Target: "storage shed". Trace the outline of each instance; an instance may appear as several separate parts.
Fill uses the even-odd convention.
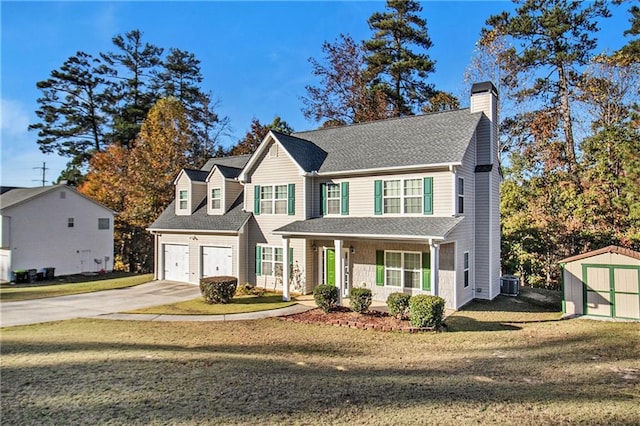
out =
[[[560,261],[563,283],[563,311],[566,316],[583,315],[624,319],[640,320],[640,253],[632,250],[616,246],[610,246],[567,258]]]

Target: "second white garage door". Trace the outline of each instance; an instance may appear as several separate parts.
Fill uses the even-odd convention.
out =
[[[229,247],[220,247],[204,246],[202,249],[202,277],[215,276],[229,276],[233,275],[232,270],[232,249]]]

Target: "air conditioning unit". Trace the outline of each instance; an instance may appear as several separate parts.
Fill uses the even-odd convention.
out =
[[[506,275],[501,277],[501,294],[509,296],[518,296],[519,294],[520,282],[519,277],[512,275]]]

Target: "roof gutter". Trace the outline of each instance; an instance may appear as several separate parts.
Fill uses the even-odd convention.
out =
[[[309,173],[315,173],[314,176],[327,177],[351,175],[361,175],[375,173],[402,172],[420,170],[428,168],[445,168],[449,169],[455,166],[461,166],[462,162],[449,162],[445,163],[440,163],[405,166],[400,166],[376,168],[353,170],[326,172],[320,172],[314,171]]]

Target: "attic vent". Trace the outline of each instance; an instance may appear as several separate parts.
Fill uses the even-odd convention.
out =
[[[273,143],[269,151],[269,157],[278,157],[278,145],[275,143]]]
[[[66,199],[66,191],[61,191],[60,194],[60,199]]]

